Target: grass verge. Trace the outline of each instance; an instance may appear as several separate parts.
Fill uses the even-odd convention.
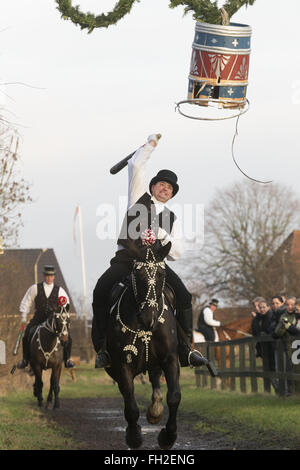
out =
[[[266,448],[287,448],[300,449],[300,425],[299,414],[300,397],[281,399],[273,395],[257,394],[241,394],[237,392],[222,391],[205,389],[196,387],[194,372],[189,369],[181,369],[181,380],[182,400],[180,406],[179,418],[191,422],[194,429],[203,434],[208,433],[221,433],[233,443],[250,440],[257,441]],[[22,450],[33,449],[76,449],[76,443],[73,438],[71,430],[59,426],[43,411],[38,408],[31,391],[14,392],[0,398],[0,449],[18,449]],[[71,377],[64,372],[61,382],[61,391],[60,395],[62,399],[114,397],[121,397],[118,388],[107,375],[104,371],[95,370],[91,365],[83,365],[76,368],[76,382],[72,381]],[[143,407],[151,398],[151,387],[146,377],[147,384],[141,384],[137,378],[135,388],[137,397]],[[48,386],[48,380],[44,379],[44,400],[46,397]],[[167,387],[163,382],[162,389],[165,397]]]

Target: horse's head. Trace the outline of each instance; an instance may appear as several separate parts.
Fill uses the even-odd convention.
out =
[[[137,244],[133,244],[129,249],[131,255],[134,259],[132,274],[132,284],[135,297],[139,310],[139,320],[146,329],[152,328],[163,308],[163,302],[162,295],[165,283],[165,264],[164,260],[168,253],[171,247],[171,242],[167,243],[164,247],[158,239],[152,246],[145,246]]]
[[[58,300],[58,307],[57,311],[53,313],[52,322],[52,328],[54,332],[59,338],[62,343],[66,343],[68,340],[69,331],[70,323],[70,315],[68,311],[70,306],[65,303],[60,303]]]

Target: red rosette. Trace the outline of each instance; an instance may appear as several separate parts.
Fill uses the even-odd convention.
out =
[[[61,296],[57,299],[59,300],[57,301],[59,306],[62,307],[66,305],[67,303],[67,298],[65,296]]]
[[[156,240],[156,236],[154,231],[150,229],[146,229],[141,235],[142,244],[146,246],[150,246],[154,244]]]

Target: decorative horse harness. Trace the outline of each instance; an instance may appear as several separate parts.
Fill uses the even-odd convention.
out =
[[[135,299],[140,309],[143,310],[146,305],[158,309],[158,303],[155,289],[156,283],[156,275],[158,267],[165,269],[165,264],[163,261],[157,262],[152,250],[147,248],[146,262],[134,261],[134,268],[138,270],[144,267],[147,275],[147,284],[148,290],[145,298],[143,301],[139,301],[134,270],[131,275],[132,279],[132,283]],[[145,343],[146,353],[146,363],[148,363],[149,357],[149,344],[152,338],[152,331],[150,330],[146,331],[138,329],[134,330],[128,327],[122,320],[120,314],[120,307],[123,296],[129,287],[126,287],[122,293],[118,301],[116,319],[122,326],[121,330],[124,334],[129,333],[134,334],[134,338],[131,344],[126,345],[123,349],[124,353],[128,351],[126,358],[127,363],[132,363],[132,355],[137,356],[139,351],[135,345],[137,339],[141,339],[142,342]],[[164,311],[168,309],[168,307],[165,303],[165,298],[163,293],[162,295],[163,303],[161,312],[157,319],[157,321],[163,324],[165,322]],[[154,325],[154,319],[152,318],[151,329]],[[165,279],[164,279],[162,291],[163,292],[165,284]],[[114,309],[115,305],[111,308],[111,312]],[[150,259],[150,253],[152,259]]]
[[[59,344],[61,344],[60,339],[61,336],[68,336],[68,319],[70,318],[70,314],[66,310],[63,305],[60,312],[53,315],[51,319],[49,318],[37,327],[31,340],[31,343],[34,339],[36,335],[37,336],[36,340],[39,345],[38,348],[42,353],[44,357],[45,361],[45,368],[47,368],[49,359],[50,359],[53,353],[58,351]],[[53,348],[50,352],[44,350],[43,346],[41,341],[40,332],[43,327],[45,329],[56,336],[56,343]],[[62,327],[61,331],[58,331],[56,325],[56,319],[62,319]]]

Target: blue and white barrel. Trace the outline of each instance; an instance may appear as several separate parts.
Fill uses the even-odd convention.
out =
[[[247,93],[252,28],[248,25],[232,23],[228,26],[217,25],[198,22],[196,24],[194,41],[192,47],[192,54],[189,79],[188,100],[194,100],[198,99],[197,104],[207,106],[211,98],[219,102],[220,106],[228,108],[243,107],[246,103],[246,91]]]

